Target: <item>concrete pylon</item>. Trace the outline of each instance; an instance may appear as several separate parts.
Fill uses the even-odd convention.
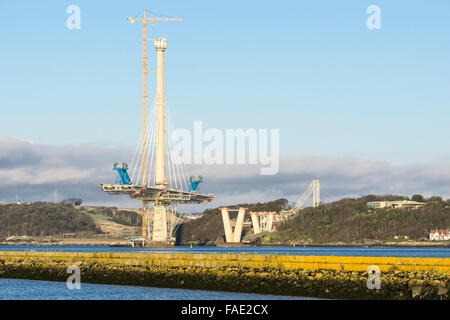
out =
[[[251,212],[250,215],[251,215],[252,223],[254,234],[257,234],[263,232],[263,231],[272,232],[273,223],[275,212]]]
[[[156,123],[157,137],[156,146],[157,150],[156,155],[156,185],[164,187],[166,179],[165,176],[165,110],[164,65],[164,55],[167,48],[167,39],[163,38],[157,38],[155,41],[155,49],[157,53],[157,85],[156,90],[157,110]]]
[[[254,213],[250,213],[251,217],[252,223],[254,234],[262,233],[261,232],[260,223],[259,219],[260,220],[258,215]]]
[[[234,242],[240,242],[241,240],[243,224],[245,212],[246,209],[244,208],[239,208],[239,210],[235,228],[234,233]]]
[[[230,219],[229,217],[229,213],[230,209],[226,208],[221,208],[222,217],[223,221],[225,234],[226,242],[239,243],[241,240],[243,224],[244,219],[245,211],[248,208],[239,208],[238,211],[238,215],[235,227],[234,232],[233,232]],[[237,210],[232,210],[235,211]]]
[[[147,213],[148,215],[147,209],[147,205],[146,201],[143,201],[142,204],[142,219],[141,232],[142,238],[147,239]]]
[[[266,226],[266,230],[264,231],[272,232],[273,220],[274,215],[271,213],[266,216],[267,217]]]
[[[320,204],[320,181],[318,180],[314,180],[312,181],[313,187],[313,207],[318,207]]]
[[[226,242],[233,242],[234,239],[232,230],[231,223],[229,216],[228,209],[226,208],[221,208],[222,218],[224,227]]]
[[[163,38],[157,38],[154,42],[157,55],[157,83],[156,90],[157,110],[156,123],[157,137],[156,146],[157,150],[156,155],[156,166],[155,170],[156,178],[156,187],[165,188],[166,183],[167,185],[165,174],[165,110],[164,65],[165,65],[164,58],[165,51],[167,48],[167,39]],[[166,216],[167,206],[160,204],[156,204],[153,211],[153,216],[152,241],[168,241],[167,219]]]
[[[166,206],[164,205],[155,205],[155,207],[153,211],[154,212],[153,223],[153,229],[152,240],[155,241],[167,241],[168,239],[167,225],[166,212]]]

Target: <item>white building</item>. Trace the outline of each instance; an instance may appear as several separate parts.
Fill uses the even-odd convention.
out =
[[[433,241],[443,241],[450,240],[450,230],[440,230],[436,229],[429,232],[429,239]]]
[[[385,208],[388,209],[409,208],[411,208],[416,209],[425,205],[426,205],[426,203],[413,201],[405,200],[401,200],[399,201],[377,201],[367,202],[367,207],[373,209]]]

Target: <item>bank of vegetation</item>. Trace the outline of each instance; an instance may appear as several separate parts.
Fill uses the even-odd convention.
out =
[[[6,204],[0,205],[0,236],[6,237],[14,235],[23,236],[39,236],[58,235],[64,233],[74,233],[83,232],[86,234],[92,234],[99,233],[100,229],[97,227],[92,218],[72,205],[63,203],[33,202],[34,203],[12,204]]]
[[[115,207],[87,207],[86,210],[87,213],[93,215],[100,215],[108,218],[113,222],[123,225],[128,226],[133,226],[140,227],[142,224],[142,220],[141,215],[134,211],[123,209],[119,209]]]
[[[450,228],[450,202],[438,197],[432,197],[425,199],[419,195],[415,195],[411,198],[397,195],[369,195],[358,198],[346,198],[314,208],[305,208],[288,220],[276,226],[276,231],[264,237],[261,242],[282,244],[303,243],[363,243],[367,241],[420,241],[427,240],[429,231],[435,228]],[[184,244],[194,243],[203,244],[224,241],[224,232],[222,220],[219,209],[206,209],[201,218],[183,224],[179,229],[178,238],[179,243]],[[394,200],[407,200],[422,201],[427,203],[424,207],[417,209],[379,209],[375,210],[367,208],[367,201],[392,201]],[[288,202],[285,198],[264,203],[235,205],[249,208],[249,211],[278,211],[288,208]],[[247,225],[244,229],[244,234],[252,233],[251,227]],[[230,215],[231,219],[235,219],[236,213]],[[250,221],[248,215],[245,220]]]
[[[420,241],[427,240],[430,230],[436,228],[450,228],[450,204],[439,197],[434,197],[427,199],[422,199],[428,203],[419,209],[367,209],[367,202],[372,201],[404,200],[408,197],[389,195],[380,196],[369,195],[355,199],[347,198],[314,208],[306,208],[294,217],[278,226],[277,232],[265,238],[270,242],[310,242],[319,243],[340,242],[349,243],[367,240],[384,241],[399,241],[411,240]]]
[[[125,210],[114,207],[88,207],[78,206],[66,201],[58,203],[44,202],[36,202],[13,204],[4,204],[0,205],[0,237],[19,236],[29,236],[33,237],[48,236],[60,236],[64,234],[74,234],[77,236],[89,237],[90,235],[103,234],[98,221],[108,221],[118,226],[125,226],[137,227],[141,226],[141,217],[137,212],[129,210]]]

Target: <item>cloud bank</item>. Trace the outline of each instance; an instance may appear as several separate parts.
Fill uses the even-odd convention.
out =
[[[205,165],[188,167],[190,174],[204,176],[206,182],[200,186],[203,193],[214,193],[215,199],[210,205],[192,206],[181,206],[182,211],[200,212],[208,207],[273,200],[283,197],[295,202],[313,179],[320,179],[322,201],[327,202],[346,197],[356,197],[368,194],[383,194],[387,193],[409,195],[419,193],[426,196],[439,195],[445,198],[450,198],[450,163],[444,162],[399,166],[393,166],[387,162],[369,161],[348,157],[322,157],[307,155],[280,156],[280,169],[278,174],[270,176],[260,175],[259,165]],[[113,196],[103,193],[97,186],[101,183],[114,183],[116,173],[111,170],[114,161],[126,161],[132,158],[134,150],[87,146],[53,146],[38,144],[29,141],[0,137],[0,202],[14,202],[17,196],[21,201],[55,201],[55,191],[59,200],[70,197],[81,197],[86,205],[111,205],[123,207],[139,207],[140,203],[125,196]]]

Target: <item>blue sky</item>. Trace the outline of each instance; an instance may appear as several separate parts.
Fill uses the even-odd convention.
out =
[[[73,0],[37,2],[21,1],[0,3],[0,37],[2,44],[0,55],[1,106],[2,110],[1,134],[17,138],[29,138],[41,143],[58,145],[71,144],[92,144],[135,147],[139,136],[141,119],[141,26],[127,22],[125,17],[137,15],[143,7],[165,16],[183,18],[184,22],[160,22],[154,29],[155,34],[168,36],[168,99],[176,126],[191,129],[195,120],[203,120],[205,128],[280,128],[282,154],[351,155],[399,163],[411,161],[410,154],[417,161],[432,161],[446,159],[450,156],[447,146],[450,135],[447,125],[450,114],[450,19],[450,2],[446,1],[227,1],[144,1],[118,2]],[[81,30],[66,29],[67,8],[72,3],[81,8]],[[366,8],[373,3],[381,8],[381,30],[368,30]]]
[[[450,195],[446,192],[450,179],[448,142],[450,138],[448,124],[450,117],[450,4],[449,0],[417,1],[344,0],[290,1],[111,1],[19,1],[0,1],[0,136],[6,137],[0,145],[0,164],[23,160],[29,166],[26,171],[16,170],[17,192],[31,179],[35,184],[46,183],[46,197],[51,197],[62,176],[67,173],[76,180],[75,168],[92,168],[79,176],[92,176],[91,186],[110,175],[110,163],[135,148],[141,133],[142,109],[141,24],[129,24],[126,17],[137,15],[145,8],[165,17],[182,17],[184,22],[160,22],[152,30],[154,35],[167,37],[167,98],[175,126],[192,130],[194,120],[202,120],[204,128],[231,129],[235,128],[280,129],[280,149],[282,156],[290,159],[319,159],[301,164],[285,158],[282,174],[297,166],[299,185],[289,190],[293,199],[300,194],[312,178],[330,175],[338,166],[341,173],[327,199],[366,193],[402,192]],[[30,178],[31,173],[40,169],[29,164],[36,158],[21,156],[30,150],[39,155],[36,159],[52,158],[44,164],[49,173],[56,164],[60,169],[52,182],[48,175]],[[67,7],[73,4],[81,8],[81,30],[66,29]],[[381,30],[369,30],[366,26],[368,5],[378,5],[381,10]],[[95,148],[110,149],[110,153],[93,164],[89,156],[95,157]],[[432,179],[414,185],[409,178],[415,170],[420,170],[419,180],[432,175]],[[389,178],[399,167],[405,181],[397,186]],[[270,188],[279,177],[272,177],[262,184],[259,180],[247,190],[261,185]],[[20,139],[30,139],[43,148],[22,145]],[[358,182],[352,181],[354,163],[358,163]],[[382,171],[383,180],[366,181],[368,176],[377,176]],[[253,197],[259,201],[275,194],[265,189],[266,195]],[[84,155],[87,162],[73,160],[75,153]],[[104,167],[103,175],[92,177],[93,171]],[[220,193],[225,184],[221,179],[214,191]],[[79,186],[66,192],[68,196],[75,196]],[[7,178],[13,172],[0,166]],[[9,201],[16,193],[0,197]],[[235,187],[230,182],[230,200]],[[154,53],[151,49],[150,61],[154,63]],[[32,199],[42,198],[42,194],[36,194]],[[149,91],[154,83],[150,78]],[[324,180],[324,198],[327,185]]]

